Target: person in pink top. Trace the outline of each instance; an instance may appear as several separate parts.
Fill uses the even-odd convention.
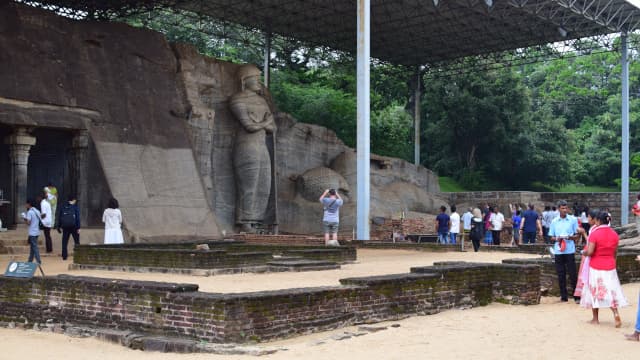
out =
[[[580,306],[591,309],[593,317],[590,321],[591,324],[599,324],[598,312],[600,308],[610,308],[613,312],[616,329],[622,325],[618,310],[619,307],[627,306],[628,302],[624,296],[616,270],[616,258],[619,239],[618,234],[606,224],[610,222],[608,212],[592,211],[589,216],[596,220],[594,226],[589,232],[588,245],[586,249],[582,251],[583,256],[590,256],[588,278],[585,282],[585,288],[582,292]]]

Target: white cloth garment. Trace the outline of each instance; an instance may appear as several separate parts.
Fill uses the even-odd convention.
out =
[[[119,209],[114,209],[108,208],[104,211],[102,220],[105,224],[105,233],[104,244],[120,244],[124,243],[124,241],[121,229],[122,217],[121,213]]]
[[[49,228],[53,227],[52,226],[52,218],[53,220],[52,210],[51,206],[48,201],[43,199],[40,204],[41,214],[42,215],[46,215],[41,220],[43,226]]]
[[[458,213],[456,212],[455,212],[450,215],[450,223],[451,225],[450,232],[458,234],[460,231],[460,217]]]

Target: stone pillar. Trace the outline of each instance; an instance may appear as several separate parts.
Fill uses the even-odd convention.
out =
[[[10,152],[11,172],[11,176],[10,197],[14,223],[19,223],[21,218],[20,213],[24,211],[24,205],[27,199],[28,160],[31,147],[35,145],[37,139],[29,134],[29,128],[25,127],[17,127],[13,134],[5,138],[5,143],[9,145]]]
[[[71,164],[70,168],[71,182],[71,191],[77,198],[78,204],[80,208],[80,212],[81,226],[86,226],[88,218],[88,210],[89,206],[88,199],[88,160],[89,132],[86,130],[79,130],[74,133],[72,140]],[[61,200],[66,202],[66,199]]]

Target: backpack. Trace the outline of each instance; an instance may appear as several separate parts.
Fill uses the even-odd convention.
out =
[[[69,204],[65,204],[62,208],[60,213],[59,222],[60,227],[65,228],[76,228],[76,215],[73,207]]]

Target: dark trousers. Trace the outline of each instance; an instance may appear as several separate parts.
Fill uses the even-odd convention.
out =
[[[80,244],[79,239],[79,235],[76,228],[63,228],[62,231],[62,256],[63,260],[66,260],[68,256],[68,250],[67,250],[69,238],[70,235],[73,236],[74,243],[75,245],[79,245]]]
[[[52,246],[51,229],[52,228],[44,227],[43,226],[43,231],[45,239],[45,243],[46,251],[47,253],[51,253],[53,251]]]
[[[30,248],[30,252],[28,260],[28,262],[32,262],[35,259],[38,264],[41,264],[41,260],[38,247],[38,236],[28,236],[28,241]]]
[[[474,251],[477,252],[480,246],[480,243],[481,239],[472,238],[471,240],[473,245]]]
[[[563,254],[555,255],[555,264],[558,277],[558,282],[562,300],[567,300],[568,296],[566,279],[567,277],[567,272],[569,275],[571,292],[573,292],[577,283],[577,273],[575,259],[575,254]]]
[[[523,235],[523,243],[526,244],[534,244],[536,240],[536,233],[534,232],[524,232]]]
[[[543,237],[545,244],[551,244],[551,242],[550,238],[548,234],[549,230],[549,227],[542,226],[543,233]]]
[[[493,245],[500,245],[500,240],[501,230],[491,230],[493,241]]]

